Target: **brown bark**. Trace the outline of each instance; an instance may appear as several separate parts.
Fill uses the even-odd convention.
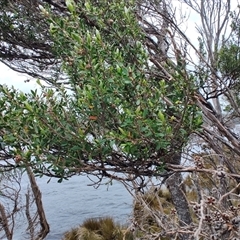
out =
[[[28,223],[28,227],[27,230],[29,230],[30,236],[30,238],[31,240],[34,239],[34,222],[32,218],[31,219],[30,208],[30,197],[29,190],[27,194],[25,194],[26,200],[26,208],[25,212],[27,219]]]
[[[6,215],[5,209],[3,205],[0,202],[0,218],[1,224],[3,227],[7,240],[12,240],[12,233],[9,226],[8,219]]]
[[[35,201],[37,208],[37,212],[39,216],[40,221],[41,229],[38,235],[37,240],[40,240],[45,238],[49,232],[50,230],[49,225],[46,218],[42,202],[42,198],[41,191],[40,191],[36,182],[36,180],[30,167],[28,165],[26,168],[27,172],[30,182]]]

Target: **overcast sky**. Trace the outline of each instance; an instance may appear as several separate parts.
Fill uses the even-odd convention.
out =
[[[35,80],[33,80],[29,82],[23,82],[26,80],[31,78],[27,76],[16,72],[12,70],[5,65],[1,63],[0,64],[0,84],[7,84],[10,88],[10,86],[14,86],[14,88],[18,89],[25,92],[29,91],[31,89],[35,89],[37,86]]]

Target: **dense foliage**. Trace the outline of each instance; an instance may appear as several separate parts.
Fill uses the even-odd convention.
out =
[[[134,3],[129,2],[127,6],[124,0],[110,4],[104,1],[101,6],[87,3],[76,5],[72,2],[68,3],[69,15],[64,17],[56,17],[50,18],[50,32],[54,41],[57,58],[61,58],[63,63],[62,67],[68,77],[68,84],[49,89],[40,83],[41,90],[25,94],[1,85],[1,108],[3,117],[1,127],[5,144],[12,147],[9,151],[9,155],[13,156],[20,155],[25,164],[31,164],[37,172],[57,176],[61,178],[77,173],[99,171],[100,175],[106,176],[110,173],[125,173],[134,174],[133,177],[159,175],[163,166],[176,152],[180,152],[188,137],[193,131],[200,127],[201,121],[197,108],[192,102],[195,90],[194,77],[190,76],[187,82],[179,69],[173,75],[175,79],[167,82],[163,79],[155,79],[148,75],[149,63],[149,56],[143,44],[144,38],[133,11]],[[79,19],[80,12],[84,12],[88,19]],[[51,14],[44,10],[43,15]],[[93,26],[88,22],[95,22]]]

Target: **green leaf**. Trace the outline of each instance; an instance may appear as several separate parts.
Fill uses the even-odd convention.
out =
[[[30,112],[33,112],[32,106],[27,102],[23,103],[25,104],[25,108]]]
[[[159,110],[158,115],[159,119],[163,122],[165,122],[165,118],[163,113],[160,111]]]
[[[77,41],[79,43],[83,42],[82,41],[82,38],[80,37],[78,33],[73,32],[71,33],[73,38],[73,39]]]
[[[126,132],[120,127],[118,127],[118,128],[122,135],[126,135]]]
[[[66,1],[66,5],[68,9],[71,13],[74,13],[76,8],[74,0],[66,0],[65,3]]]

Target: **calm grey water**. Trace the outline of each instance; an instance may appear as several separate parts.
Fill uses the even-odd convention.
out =
[[[44,177],[37,180],[42,193],[43,201],[47,218],[51,229],[49,234],[46,239],[49,240],[59,240],[63,237],[64,232],[82,223],[86,219],[91,217],[92,218],[107,216],[112,216],[117,222],[122,223],[127,222],[131,214],[132,206],[132,197],[120,183],[114,182],[112,186],[103,185],[96,189],[91,186],[86,186],[91,183],[87,177],[81,176],[74,176],[69,180],[58,184],[56,179],[53,179],[47,184],[48,178]],[[21,222],[21,227],[19,226],[15,235],[14,240],[24,240],[28,238],[24,234],[24,230],[26,227],[24,218],[20,220]],[[24,184],[24,180],[23,185],[27,183],[26,179]]]

